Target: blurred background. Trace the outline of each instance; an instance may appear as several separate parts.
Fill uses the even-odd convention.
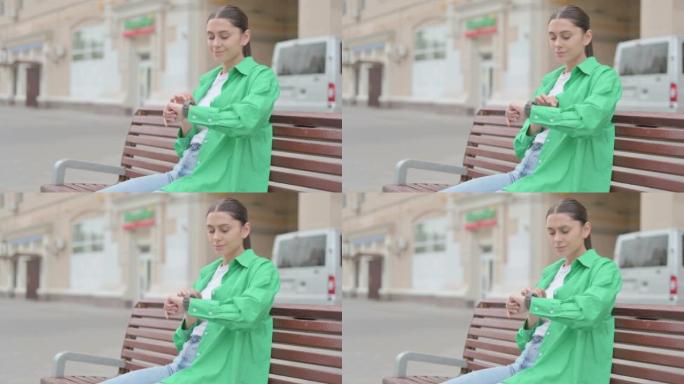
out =
[[[256,61],[273,68],[280,84],[281,94],[275,105],[275,111],[322,112],[341,112],[341,62],[341,28],[342,0],[238,0],[234,1],[202,0],[0,0],[0,133],[4,138],[0,144],[7,166],[0,170],[4,190],[21,191],[39,191],[39,186],[49,181],[53,162],[63,158],[80,159],[115,165],[120,160],[122,144],[131,121],[131,114],[141,106],[164,106],[173,94],[192,91],[197,87],[200,76],[220,64],[213,61],[207,46],[206,21],[210,13],[227,4],[239,6],[250,20],[252,55]],[[96,175],[90,181],[112,183],[111,176]],[[10,172],[8,168],[21,166],[23,173]]]
[[[471,319],[473,305],[483,298],[503,298],[537,282],[544,267],[557,260],[549,244],[545,217],[549,207],[566,197],[576,198],[586,206],[592,226],[592,246],[601,255],[615,260],[622,274],[623,287],[617,301],[621,303],[684,305],[684,195],[671,193],[550,194],[414,194],[346,193],[342,218],[343,240],[343,280],[345,327],[345,377],[351,383],[378,383],[393,372],[395,355],[408,350],[458,357],[462,355],[466,329]],[[417,363],[413,373],[428,372],[432,374],[455,375],[459,370]]]
[[[456,165],[461,164],[467,136],[473,121],[472,115],[483,106],[504,106],[512,102],[524,102],[531,98],[546,73],[560,66],[553,57],[548,42],[547,26],[551,14],[564,5],[573,4],[585,10],[591,18],[594,54],[600,63],[615,67],[622,81],[623,95],[617,111],[684,112],[684,104],[679,99],[684,81],[684,25],[678,21],[684,16],[684,2],[671,0],[437,0],[415,1],[347,0],[343,12],[343,99],[345,103],[345,169],[352,170],[344,174],[345,191],[380,191],[381,186],[392,182],[394,167],[399,160],[409,158]],[[443,177],[424,172],[422,182],[445,182]]]
[[[247,207],[252,228],[251,237],[253,249],[258,255],[271,259],[277,266],[282,281],[275,303],[341,305],[341,194],[315,193],[221,194],[78,194],[4,193],[0,195],[0,309],[5,324],[0,335],[7,350],[0,364],[0,383],[36,383],[51,372],[53,355],[64,349],[117,358],[120,353],[121,339],[130,315],[130,306],[140,299],[161,299],[191,285],[197,278],[202,267],[216,259],[206,235],[206,214],[209,207],[223,197],[235,197]],[[96,375],[112,375],[115,370],[76,363],[72,372]]]

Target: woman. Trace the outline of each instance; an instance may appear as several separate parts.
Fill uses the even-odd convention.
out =
[[[173,169],[166,173],[135,178],[102,190],[104,192],[151,192],[161,190],[169,192],[181,191],[210,192],[267,192],[271,155],[272,129],[270,117],[275,102],[279,95],[278,83],[272,69],[256,63],[251,56],[250,35],[247,16],[236,6],[226,6],[209,16],[206,27],[209,48],[214,59],[222,64],[202,76],[199,85],[192,94],[175,94],[165,108],[163,114],[166,122],[179,122],[182,127],[178,133],[175,149],[180,159]]]
[[[614,126],[612,120],[616,105],[622,94],[622,88],[617,74],[611,67],[602,65],[593,57],[592,38],[589,16],[579,7],[570,5],[562,8],[551,17],[548,26],[549,42],[556,58],[563,66],[544,76],[541,86],[536,90],[534,101],[524,105],[513,103],[505,110],[508,123],[525,121],[514,141],[515,155],[522,160],[512,172],[473,179],[442,191],[446,192],[494,192],[498,191],[519,192],[609,192],[613,159],[614,137]]]
[[[560,259],[545,268],[536,287],[523,289],[521,293],[509,297],[506,307],[509,314],[527,313],[527,319],[516,334],[516,341],[522,353],[516,361],[510,365],[480,370],[446,382],[446,384],[520,384],[545,384],[549,383],[566,384],[609,384],[612,362],[614,327],[612,312],[616,296],[621,288],[622,282],[618,268],[612,260],[599,256],[591,247],[591,224],[588,220],[585,206],[573,199],[566,199],[549,209],[546,220],[550,243]]]
[[[274,264],[269,260],[256,255],[250,248],[250,225],[245,207],[236,199],[225,199],[212,206],[207,213],[207,236],[219,258],[201,269],[199,277],[190,290],[183,290],[178,295],[166,298],[163,308],[168,315],[180,313],[185,315],[182,323],[175,332],[173,339],[179,354],[170,365],[133,371],[105,382],[105,384],[152,384],[160,382],[166,384],[200,384],[209,383],[240,384],[245,383],[266,384],[268,380],[273,324],[270,311],[275,296],[279,288],[279,276]]]

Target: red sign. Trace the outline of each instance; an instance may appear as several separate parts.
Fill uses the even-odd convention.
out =
[[[473,231],[480,230],[478,229],[496,226],[497,222],[496,218],[491,219],[483,220],[469,223],[466,223],[465,228],[466,230]]]
[[[152,25],[146,27],[124,31],[123,34],[124,37],[133,37],[143,35],[151,34],[155,32],[155,27],[156,26]]]
[[[132,230],[137,228],[148,227],[154,226],[155,222],[155,218],[148,218],[150,219],[146,219],[132,222],[126,223],[122,226],[123,229],[128,230]]]
[[[473,30],[466,31],[465,36],[469,38],[473,38],[485,35],[488,35],[493,34],[497,32],[497,27],[495,26],[490,26],[492,27],[481,28]]]

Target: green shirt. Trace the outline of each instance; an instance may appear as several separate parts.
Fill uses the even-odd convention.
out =
[[[550,130],[540,153],[538,165],[532,174],[518,180],[503,190],[510,192],[609,192],[613,161],[615,132],[612,120],[616,105],[622,94],[622,87],[618,76],[613,68],[600,64],[594,57],[589,57],[574,68],[563,92],[557,95],[558,107],[532,106],[530,114],[514,141],[514,146],[517,157],[522,159],[526,151],[532,144],[536,135],[528,136],[528,128],[530,124],[542,125]],[[541,87],[535,91],[535,97],[541,94],[548,94],[564,70],[564,66],[544,76]]]
[[[274,298],[280,286],[278,271],[270,260],[258,256],[249,248],[231,262],[228,272],[223,276],[221,285],[213,291],[212,300],[191,299],[188,312],[192,316],[209,322],[198,346],[196,358],[191,366],[162,381],[165,384],[202,384],[211,383],[234,384],[266,384],[268,380],[272,341],[273,322],[270,312]],[[195,290],[202,291],[208,284],[223,259],[219,259],[202,268],[199,279],[192,285]],[[177,349],[181,351],[184,344],[189,338],[198,321],[189,328],[184,330],[185,322],[176,330],[173,339]]]
[[[272,129],[270,118],[273,106],[279,95],[279,87],[274,72],[268,67],[257,63],[250,57],[246,57],[230,71],[228,79],[223,85],[221,94],[212,101],[209,107],[193,106],[189,108],[188,121],[192,124],[192,128],[184,137],[181,129],[174,147],[180,158],[189,145],[193,136],[199,132],[199,125],[209,128],[199,153],[197,165],[191,175],[180,178],[162,189],[168,192],[266,192],[268,188],[272,143]],[[201,77],[199,86],[193,92],[194,99],[198,101],[207,93],[222,68],[219,66]]]
[[[503,383],[509,384],[545,384],[549,383],[562,384],[609,384],[612,363],[614,334],[614,320],[612,312],[616,297],[622,285],[622,278],[616,265],[612,260],[599,256],[592,248],[573,262],[571,269],[560,288],[555,291],[554,299],[532,298],[530,306],[530,314],[548,319],[550,323],[539,351],[538,358],[533,366],[522,371]],[[564,258],[545,268],[537,287],[547,289],[561,266],[566,262]],[[537,322],[536,326],[525,330],[526,323],[519,329],[516,340],[521,352],[541,322]]]

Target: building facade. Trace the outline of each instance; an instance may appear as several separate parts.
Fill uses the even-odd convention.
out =
[[[543,268],[555,260],[548,239],[545,223],[546,210],[564,196],[576,197],[587,207],[592,227],[592,244],[599,254],[612,258],[617,235],[630,232],[673,227],[684,228],[684,195],[668,193],[625,193],[573,195],[555,194],[493,194],[485,195],[449,194],[386,194],[359,193],[345,195],[342,222],[344,243],[343,252],[343,289],[346,295],[383,299],[425,299],[461,303],[472,303],[484,297],[504,297],[514,291],[535,284]]]
[[[128,112],[142,105],[164,105],[172,94],[190,91],[195,88],[201,75],[217,65],[208,52],[205,28],[207,15],[227,2],[216,0],[58,0],[51,1],[28,0],[0,0],[0,103],[50,107],[69,106],[103,110]],[[318,34],[341,34],[339,20],[340,0],[315,1],[317,7],[328,5],[328,18],[315,17],[311,12],[310,0],[235,0],[230,3],[243,9],[248,16],[252,33],[251,42],[253,57],[259,62],[270,66],[274,45],[279,41]]]
[[[403,0],[390,1],[374,0],[346,0],[343,19],[344,59],[344,99],[347,103],[376,106],[409,106],[452,111],[471,112],[484,105],[504,105],[515,100],[527,100],[538,86],[543,75],[558,66],[547,43],[547,21],[552,12],[563,5],[571,3],[584,8],[592,19],[595,55],[600,62],[612,65],[617,42],[655,34],[677,32],[673,22],[664,28],[651,24],[667,11],[652,1],[626,0],[593,1],[537,0],[435,0],[425,1]],[[681,6],[667,2],[673,10]]]
[[[210,194],[168,194],[92,195],[8,193],[0,197],[0,295],[44,299],[89,300],[129,303],[144,297],[162,297],[191,285],[202,267],[215,258],[206,237],[205,218],[207,208],[224,195]],[[274,194],[242,194],[236,197],[247,206],[252,226],[251,238],[253,248],[257,254],[270,258],[275,235],[298,230],[340,227],[341,196],[337,194],[312,194],[278,193]]]

